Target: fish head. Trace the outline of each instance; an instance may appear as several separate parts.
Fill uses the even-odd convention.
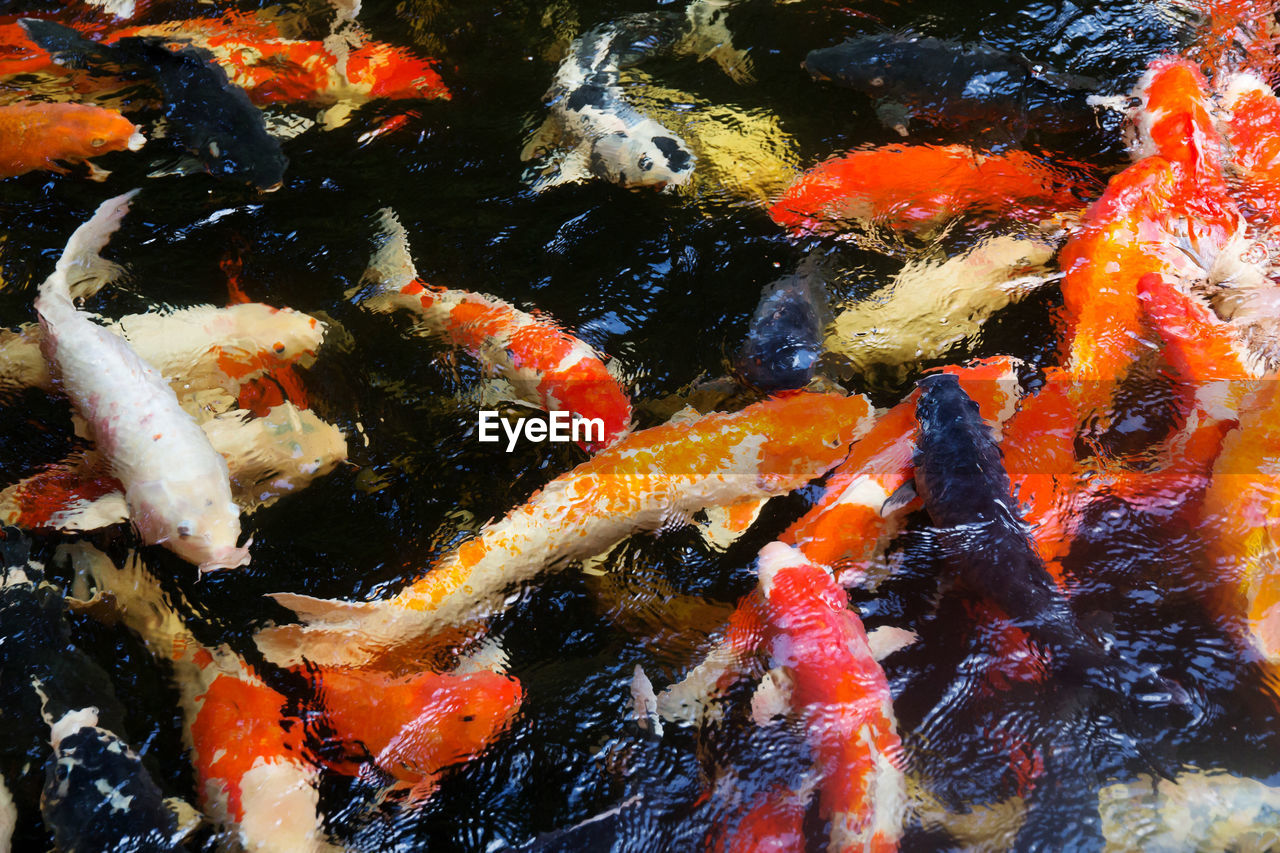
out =
[[[686,143],[659,123],[646,119],[624,131],[606,134],[594,141],[591,149],[590,170],[597,176],[624,187],[654,186],[660,189],[683,185],[691,176],[697,159]]]
[[[159,544],[199,567],[201,573],[219,569],[234,568],[249,564],[248,542],[243,546],[236,545],[240,535],[239,509],[232,501],[212,496],[204,480],[152,481],[130,486],[125,493],[133,522],[146,544]]]
[[[199,148],[197,155],[207,171],[217,177],[244,182],[263,192],[271,192],[282,186],[288,160],[281,150],[278,143],[265,132],[237,134],[227,130],[218,129],[205,137]]]
[[[803,62],[803,67],[814,79],[837,82],[873,97],[884,95],[890,90],[896,75],[901,75],[907,68],[907,51],[903,48],[911,43],[893,36],[871,36],[849,39],[840,45],[811,51]]]
[[[59,107],[57,123],[60,144],[65,152],[60,159],[85,159],[106,153],[125,150],[138,151],[147,141],[139,128],[118,112],[90,105],[67,104],[63,105],[49,105]]]

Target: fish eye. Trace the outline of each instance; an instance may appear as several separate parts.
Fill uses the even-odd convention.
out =
[[[884,81],[883,77],[878,76],[873,78],[869,81],[870,85],[877,87],[884,86]]]
[[[476,718],[476,714],[468,714],[461,717],[460,716],[460,720],[464,722],[473,722]]]
[[[185,539],[189,538],[193,533],[195,525],[190,521],[182,521],[177,526],[176,531],[180,538]]]
[[[638,161],[638,166],[642,172],[651,170],[653,164],[650,158],[646,155],[642,155]]]
[[[91,145],[94,147],[99,147],[103,146],[106,142],[105,138],[102,138],[93,138],[91,141]]]

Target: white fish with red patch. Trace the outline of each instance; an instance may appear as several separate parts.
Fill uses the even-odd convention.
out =
[[[69,284],[70,273],[92,269],[103,263],[98,254],[128,211],[134,191],[102,202],[92,218],[74,232],[52,274],[42,285],[35,304],[44,333],[43,351],[75,410],[88,422],[98,450],[108,459],[112,473],[123,483],[131,518],[146,544],[160,544],[199,566],[201,572],[246,565],[249,561],[248,546],[236,546],[240,534],[239,509],[233,504],[227,466],[195,421],[183,411],[174,392],[158,371],[141,359],[123,339],[97,324],[73,304]]]

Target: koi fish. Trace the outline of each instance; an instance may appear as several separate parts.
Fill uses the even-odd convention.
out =
[[[345,59],[321,42],[285,38],[273,24],[254,15],[232,11],[219,18],[197,19],[134,27],[115,32],[103,41],[108,44],[135,37],[163,40],[170,44],[189,44],[209,52],[234,85],[244,90],[255,104],[304,103],[328,107],[323,122],[328,128],[344,125],[352,111],[375,99],[449,99],[451,95],[431,61],[419,59],[408,50],[372,40],[346,53]]]
[[[179,396],[220,387],[235,395],[241,384],[285,363],[309,366],[324,336],[325,325],[315,318],[288,308],[276,308],[259,303],[246,303],[222,308],[195,306],[164,313],[156,312],[124,316],[105,325],[127,341],[142,360],[167,377]],[[40,352],[44,337],[38,324],[25,324],[15,332],[0,329],[0,393],[29,387],[53,391],[57,386]]]
[[[1057,73],[1029,63],[1026,59],[982,44],[965,45],[929,37],[884,34],[855,37],[833,47],[810,51],[803,66],[814,79],[849,87],[875,99],[877,115],[883,125],[905,137],[909,132],[909,121],[916,120],[951,129],[1004,129],[1020,139],[1031,126],[1052,133],[1080,131],[1092,126],[1094,118],[1087,96],[1101,84],[1091,78]]]
[[[200,424],[212,446],[227,462],[233,500],[243,513],[251,513],[303,488],[333,470],[348,454],[343,432],[309,412],[285,402],[252,419],[246,411],[238,410],[213,416]],[[27,529],[91,530],[130,521],[130,511],[120,482],[112,476],[105,460],[93,451],[72,455],[0,491],[0,520]]]
[[[1227,118],[1218,122],[1217,128],[1227,143],[1230,154],[1226,167],[1233,178],[1232,190],[1247,218],[1264,228],[1278,225],[1276,211],[1280,204],[1280,103],[1271,87],[1250,72],[1230,76],[1218,101]]]
[[[1099,791],[1098,808],[1107,853],[1137,853],[1144,850],[1167,849],[1200,850],[1267,850],[1280,845],[1280,788],[1262,781],[1238,776],[1223,770],[1203,770],[1188,768],[1172,778],[1145,776],[1108,785]]]
[[[1121,696],[1130,696],[1132,687],[1152,685],[1152,676],[1118,660],[1113,660],[1080,628],[1066,600],[1034,550],[1025,524],[1012,500],[1010,483],[996,444],[973,402],[964,392],[954,375],[934,374],[919,381],[923,390],[916,408],[919,430],[914,464],[916,487],[964,584],[1004,611],[1013,625],[1053,652],[1057,671]],[[1175,688],[1161,683],[1155,695],[1165,695]]]
[[[1053,278],[1048,268],[1056,246],[1050,238],[1003,235],[986,240],[965,253],[939,264],[923,258],[906,264],[887,289],[888,295],[858,302],[838,313],[826,341],[827,351],[844,357],[853,371],[864,376],[873,371],[880,371],[891,381],[900,381],[921,362],[941,358],[978,334],[983,323],[997,311],[1021,299]]]
[[[781,542],[796,547],[810,562],[831,568],[843,586],[873,586],[880,578],[875,564],[884,547],[899,532],[915,500],[900,497],[913,478],[912,458],[915,446],[917,390],[902,402],[880,415],[871,429],[853,447],[848,457],[829,474],[820,500],[778,538]],[[968,395],[978,403],[982,419],[996,430],[1012,416],[1023,391],[1017,375],[1023,363],[1010,357],[999,357],[962,366],[942,367],[941,372],[955,375]]]
[[[356,665],[373,661],[381,664],[417,651],[435,635],[493,614],[508,606],[506,590],[566,561],[596,556],[630,534],[682,521],[701,508],[789,492],[834,466],[872,422],[870,406],[863,397],[800,393],[761,402],[734,413],[715,413],[690,421],[666,424],[631,434],[553,481],[504,518],[484,526],[477,537],[449,552],[424,576],[388,600],[363,603],[328,601],[279,592],[273,598],[298,613],[306,623],[265,629],[257,635],[258,646],[269,659],[298,666],[304,658],[321,665]]]
[[[757,569],[766,607],[762,649],[773,667],[782,667],[789,677],[791,708],[803,719],[818,787],[818,814],[829,825],[828,850],[896,851],[905,799],[901,746],[887,681],[869,646],[861,621],[849,608],[847,597],[828,572],[807,561],[798,551],[781,543],[772,543],[760,551]]]
[[[201,162],[206,171],[217,177],[241,181],[265,192],[281,187],[287,162],[278,142],[268,134],[263,117],[242,89],[229,82],[226,73],[204,53],[189,45],[173,51],[156,38],[124,37],[109,45],[88,41],[71,29],[49,21],[27,18],[20,21],[27,34],[60,62],[120,68],[145,76],[162,94],[166,117],[178,142]]]
[[[45,763],[41,813],[60,850],[150,849],[168,851],[182,849],[174,801],[168,801],[123,737],[125,710],[117,698],[110,679],[96,662],[72,643],[63,591],[45,580],[43,566],[30,559],[26,544],[10,530],[5,538],[0,579],[0,626],[13,641],[0,654],[8,685],[5,714],[10,721],[9,743],[22,750],[27,716],[45,726],[41,739],[54,751]],[[39,754],[27,746],[27,761]]]
[[[830,315],[823,277],[816,257],[801,263],[795,272],[765,287],[749,325],[747,335],[734,360],[735,371],[751,386],[767,392],[803,387],[813,377]]]
[[[303,721],[284,715],[285,697],[262,682],[250,666],[225,645],[209,648],[200,644],[135,552],[118,568],[106,555],[84,542],[62,547],[77,577],[76,591],[87,596],[90,588],[113,597],[115,611],[126,626],[140,636],[155,658],[171,661],[182,712],[183,738],[191,752],[199,807],[230,836],[228,842],[257,853],[300,851],[323,853],[338,850],[326,839],[318,807],[318,770],[304,758]]]
[[[1036,223],[1059,212],[1077,210],[1096,192],[1096,180],[1086,173],[1053,166],[1025,151],[1013,150],[998,154],[985,154],[967,146],[893,145],[847,153],[826,161],[801,174],[768,211],[775,222],[797,234],[840,232],[856,225],[867,231],[877,226],[929,236],[951,220],[961,216]]]
[[[74,267],[90,267],[126,213],[135,191],[103,202],[90,220],[74,232],[52,274],[41,287],[35,305],[44,334],[43,351],[77,413],[88,423],[97,449],[107,459],[112,473],[124,486],[131,519],[147,544],[161,544],[198,566],[201,572],[247,565],[249,548],[236,546],[240,534],[239,511],[232,501],[226,463],[193,419],[183,411],[172,389],[156,369],[141,360],[121,337],[100,326],[73,305],[67,276]]]
[[[408,802],[422,802],[431,796],[445,770],[469,760],[505,731],[519,708],[524,693],[516,680],[496,672],[440,673],[425,671],[397,678],[380,672],[320,667],[311,674],[319,708],[317,724],[327,733],[325,747],[339,746],[347,756],[361,752],[370,756],[374,766],[409,790]],[[350,758],[327,758],[327,749],[318,752],[325,765],[341,771],[350,766]],[[369,776],[363,768],[359,775]]]
[[[57,849],[69,852],[113,849],[140,849],[177,852],[186,849],[179,841],[184,834],[160,790],[136,754],[120,737],[99,725],[97,707],[87,707],[69,711],[56,718],[46,714],[54,756],[47,769],[46,782],[41,801],[41,813],[46,826],[52,830]],[[37,681],[35,689],[48,703]]]
[[[610,445],[631,428],[631,403],[594,350],[583,341],[561,330],[552,321],[523,312],[496,297],[426,284],[418,276],[410,255],[407,234],[393,211],[384,208],[380,215],[380,245],[354,299],[365,308],[378,313],[409,312],[417,319],[419,333],[448,341],[469,353],[488,369],[508,380],[519,398],[546,410],[566,410],[581,418],[600,420],[603,425],[601,440],[581,443],[589,453]]]
[[[626,187],[651,186],[659,189],[681,185],[692,175],[696,159],[684,141],[660,124],[630,107],[618,82],[619,69],[674,41],[680,33],[669,16],[637,14],[591,29],[573,42],[543,100],[552,112],[524,147],[520,159],[526,161],[551,155],[531,184],[535,191],[595,177]]]
[[[124,150],[138,151],[147,141],[137,127],[117,112],[86,104],[20,102],[0,107],[0,177],[14,177],[40,168],[66,175],[69,170],[58,162],[81,163],[101,154]],[[89,164],[93,175],[106,175],[93,164]]]

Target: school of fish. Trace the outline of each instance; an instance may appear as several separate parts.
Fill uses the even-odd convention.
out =
[[[600,191],[645,198],[648,211],[745,209],[794,262],[767,284],[719,377],[665,400],[644,399],[644,365],[601,351],[599,331],[558,321],[484,275],[432,281],[417,269],[432,246],[385,203],[365,222],[364,273],[303,311],[248,296],[299,292],[254,278],[251,245],[220,249],[226,304],[174,304],[174,282],[130,275],[130,245],[172,239],[154,219],[161,187],[187,186],[196,229],[226,215],[253,221],[290,187],[294,137],[321,128],[356,152],[422,123],[422,109],[463,110],[471,68],[365,32],[359,2],[307,8],[83,0],[0,18],[0,180],[66,189],[81,223],[30,264],[29,309],[0,330],[0,406],[58,412],[59,452],[0,479],[0,745],[0,849],[310,851],[420,848],[399,826],[456,806],[456,778],[502,772],[504,747],[532,738],[562,672],[512,663],[521,620],[570,588],[641,651],[628,686],[614,679],[596,751],[614,806],[575,806],[578,821],[510,820],[467,850],[875,851],[952,849],[1263,850],[1280,844],[1275,732],[1250,767],[1170,749],[1158,725],[1193,739],[1208,716],[1202,668],[1115,638],[1116,614],[1098,608],[1089,554],[1164,532],[1198,560],[1197,591],[1176,602],[1211,622],[1242,691],[1280,713],[1280,185],[1280,6],[1273,0],[1187,0],[1184,49],[1147,56],[1127,84],[1055,71],[998,46],[850,26],[795,61],[798,84],[866,100],[890,137],[797,140],[760,100],[758,73],[772,61],[741,0],[708,0],[594,20],[549,3],[542,100],[520,105],[523,140],[509,150],[508,190],[524,204]],[[508,427],[598,424],[545,458],[536,487],[495,518],[457,511],[448,530],[418,530],[389,575],[303,583],[280,547],[249,534],[347,480],[374,497],[382,486],[368,461],[392,455],[327,375],[377,335],[399,338],[422,363],[446,364],[477,387],[439,404],[481,426],[488,405]],[[645,562],[650,539],[681,543],[672,562],[734,561],[738,575],[687,591]],[[174,704],[172,732],[139,731],[129,709],[139,666]],[[272,621],[221,631],[218,598],[239,584],[267,595]],[[998,327],[1019,310],[1053,334],[1041,356],[1004,352]],[[1053,139],[1097,134],[1124,148],[1128,163],[1055,153]],[[852,251],[895,266],[873,289],[849,284]],[[675,802],[658,792],[673,753],[697,766]],[[681,87],[698,73],[743,103],[717,102],[662,80],[675,66]],[[901,621],[903,580],[929,584],[922,618]],[[982,758],[967,769],[937,758],[959,730]],[[562,779],[551,743],[532,774]],[[600,797],[539,786],[540,799]],[[362,393],[410,393],[390,381]],[[138,187],[112,176],[150,171]]]

